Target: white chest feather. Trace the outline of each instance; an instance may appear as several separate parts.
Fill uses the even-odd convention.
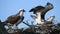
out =
[[[39,24],[43,24],[45,22],[42,22],[41,16],[41,12],[37,13],[37,18],[35,20],[36,25],[38,23]]]
[[[22,16],[23,14],[23,12],[19,12],[21,13],[18,15]]]

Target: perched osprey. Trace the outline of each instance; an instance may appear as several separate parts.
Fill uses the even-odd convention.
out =
[[[33,8],[28,12],[33,12],[34,15],[35,13],[37,18],[35,18],[35,21],[39,22],[40,24],[40,22],[45,20],[45,15],[49,10],[53,9],[53,5],[51,3],[47,3],[45,7],[42,6],[38,6],[34,8]]]
[[[22,22],[24,18],[23,13],[26,11],[23,9],[19,9],[19,12],[17,14],[9,16],[5,22],[4,20],[5,24],[10,24],[8,25],[12,24],[16,24],[17,25]]]

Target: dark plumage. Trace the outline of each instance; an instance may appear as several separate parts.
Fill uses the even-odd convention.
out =
[[[38,6],[36,7],[31,9],[29,12],[32,12],[33,11],[34,15],[38,10],[42,10],[46,8],[42,6]]]
[[[9,23],[13,24],[17,23],[17,21],[21,19],[23,22],[24,17],[18,16],[10,17],[12,16],[8,17],[8,18],[5,22],[5,23]]]
[[[45,7],[41,6],[37,6],[37,7],[31,9],[29,12],[33,12],[33,14],[36,14],[37,12],[41,12],[41,18],[44,19],[46,18],[44,18],[46,13],[50,10],[53,9],[53,5],[52,4],[48,2]]]
[[[9,16],[6,21],[4,21],[6,25],[8,23],[13,24],[17,23],[17,24],[22,22],[24,18],[23,13],[26,12],[22,9],[21,9],[18,11],[20,12],[14,15]]]

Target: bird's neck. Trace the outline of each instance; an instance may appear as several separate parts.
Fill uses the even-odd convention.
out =
[[[37,20],[38,18],[41,22],[41,12],[38,12],[37,15]]]
[[[23,12],[20,12],[15,15],[17,16],[23,16]]]
[[[19,12],[21,13],[18,15],[23,16],[23,12]]]

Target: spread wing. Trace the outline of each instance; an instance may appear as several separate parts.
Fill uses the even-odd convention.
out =
[[[31,9],[29,12],[33,12],[34,14],[39,10],[46,9],[42,6],[38,6],[36,7]]]

